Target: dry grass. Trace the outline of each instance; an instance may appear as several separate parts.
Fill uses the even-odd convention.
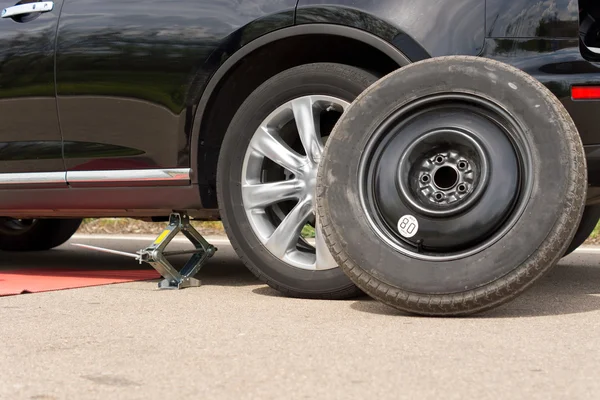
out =
[[[102,219],[86,219],[77,233],[92,234],[159,234],[166,226],[168,222],[145,222],[134,219],[122,218],[106,218]],[[208,236],[221,235],[225,234],[222,223],[217,221],[193,221],[192,224],[201,234]]]
[[[585,244],[592,245],[600,245],[600,223],[599,223],[594,230],[591,235],[588,239]]]

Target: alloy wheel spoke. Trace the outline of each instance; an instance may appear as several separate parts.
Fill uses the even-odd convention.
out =
[[[261,126],[256,132],[252,140],[251,145],[254,150],[262,154],[262,155],[295,174],[301,174],[302,168],[306,163],[306,159],[294,151],[277,135],[273,135],[265,126]]]
[[[306,223],[312,212],[312,203],[307,200],[301,201],[292,209],[267,241],[265,245],[269,251],[278,257],[283,258],[287,252],[295,247],[298,241],[302,229]]]
[[[299,198],[302,190],[302,186],[299,180],[295,179],[290,180],[270,183],[265,183],[249,185],[243,185],[242,190],[244,205],[247,209],[252,209],[263,208],[287,200],[295,199]]]
[[[307,156],[315,165],[320,161],[323,149],[317,117],[314,112],[313,105],[313,101],[311,97],[304,97],[294,100],[291,102],[295,120],[298,130],[299,136]]]

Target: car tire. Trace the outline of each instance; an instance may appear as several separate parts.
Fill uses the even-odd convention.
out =
[[[340,299],[354,296],[361,293],[336,265],[329,253],[317,228],[315,245],[298,236],[305,219],[314,225],[314,201],[317,167],[325,138],[345,109],[361,92],[378,79],[373,74],[351,66],[329,63],[317,63],[292,68],[273,77],[259,87],[247,98],[234,117],[225,136],[220,154],[217,177],[217,188],[220,212],[227,233],[235,250],[248,268],[261,280],[282,293],[291,297]],[[266,196],[256,191],[268,184],[289,185]],[[309,132],[303,135],[303,143],[298,132]]]
[[[587,206],[584,211],[583,216],[580,223],[574,238],[568,248],[564,256],[565,257],[571,254],[585,242],[590,236],[594,230],[597,225],[600,218],[600,206],[596,205],[592,206]]]
[[[326,242],[335,259],[354,283],[372,297],[397,309],[422,315],[445,316],[467,315],[496,307],[516,297],[556,264],[572,241],[582,216],[586,195],[586,164],[582,143],[572,119],[554,95],[540,83],[520,70],[499,62],[483,58],[453,56],[429,60],[410,65],[385,77],[362,94],[346,112],[330,136],[320,165],[317,192],[317,213],[321,220]]]
[[[60,246],[70,239],[80,226],[82,221],[81,219],[50,219],[20,220],[4,218],[0,218],[0,250],[20,252],[29,251],[42,251],[51,249]]]

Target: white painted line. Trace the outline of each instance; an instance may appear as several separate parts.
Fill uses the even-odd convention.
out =
[[[600,246],[582,246],[574,251],[574,253],[594,254],[600,254]]]

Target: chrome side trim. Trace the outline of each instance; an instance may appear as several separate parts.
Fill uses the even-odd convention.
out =
[[[69,184],[82,183],[117,183],[140,182],[144,183],[155,182],[165,182],[172,183],[177,182],[186,183],[190,181],[190,168],[183,169],[159,169],[137,170],[114,170],[92,171],[68,171],[66,174],[66,179]]]
[[[60,184],[65,184],[66,186],[65,172],[46,172],[24,173],[0,173],[0,187],[11,185],[37,185]]]
[[[168,184],[179,183],[184,184],[190,182],[191,169],[187,169],[159,169],[137,170],[123,170],[89,171],[49,172],[19,173],[0,173],[0,187],[18,185],[16,186],[45,185],[75,183],[104,183],[108,184],[113,183],[163,183]]]

